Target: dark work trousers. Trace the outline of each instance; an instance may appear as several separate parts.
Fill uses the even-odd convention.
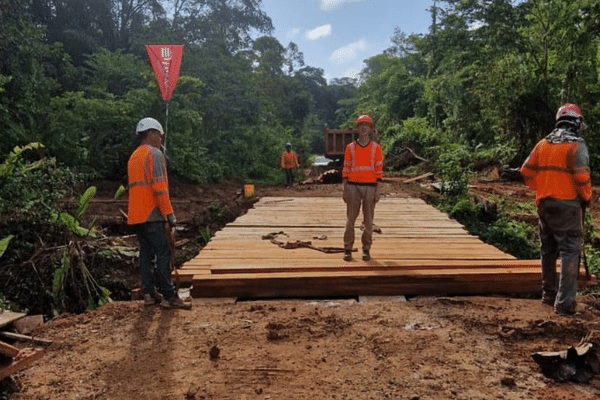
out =
[[[171,271],[169,263],[169,247],[165,231],[165,221],[141,223],[136,226],[136,232],[139,244],[139,268],[142,284],[142,289],[144,294],[153,294],[157,291],[166,299],[172,299],[175,295],[175,288],[171,280]],[[156,255],[156,275],[152,271],[152,261]]]
[[[294,181],[294,169],[292,168],[288,168],[290,169],[284,169],[286,176],[286,184],[289,186],[293,185]]]
[[[573,312],[576,305],[577,282],[579,271],[582,231],[582,212],[580,206],[551,199],[542,200],[538,208],[539,228],[542,274],[542,294],[544,302],[549,303],[554,299],[554,310],[560,312]],[[558,258],[561,258],[560,278],[557,277],[556,264]]]

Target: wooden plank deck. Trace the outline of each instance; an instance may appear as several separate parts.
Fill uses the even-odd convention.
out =
[[[9,325],[14,322],[27,316],[25,313],[19,313],[0,309],[0,328]]]
[[[463,226],[420,199],[408,198],[383,198],[376,207],[375,223],[382,233],[374,233],[374,241],[371,249],[372,261],[365,262],[360,259],[360,229],[361,215],[357,220],[354,260],[349,262],[342,261],[343,236],[345,224],[345,203],[338,197],[302,197],[298,198],[266,197],[257,202],[253,208],[217,233],[200,253],[173,274],[173,279],[190,286],[191,297],[237,297],[250,298],[325,297],[375,295],[425,295],[508,293],[539,293],[541,285],[540,260],[519,260],[469,234]],[[597,284],[596,277],[587,282],[582,271],[580,278],[580,287]]]

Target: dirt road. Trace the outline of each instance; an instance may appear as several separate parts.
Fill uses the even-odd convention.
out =
[[[597,376],[588,384],[557,383],[543,375],[531,356],[534,351],[565,350],[590,332],[598,337],[600,326],[600,300],[591,298],[581,299],[582,312],[574,317],[559,317],[538,300],[491,297],[458,297],[446,298],[418,297],[406,302],[399,298],[329,300],[263,301],[235,303],[230,300],[195,300],[192,311],[146,308],[139,302],[118,302],[78,316],[62,316],[45,325],[38,333],[40,337],[54,341],[43,358],[14,380],[21,390],[9,399],[145,399],[149,400],[250,399],[508,399],[566,399],[591,400],[600,397],[600,380]]]

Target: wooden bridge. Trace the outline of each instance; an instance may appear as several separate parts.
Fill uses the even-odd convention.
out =
[[[217,233],[195,258],[187,262],[172,275],[182,286],[189,285],[191,297],[283,298],[298,297],[345,297],[399,295],[497,294],[541,293],[540,260],[519,260],[469,234],[462,225],[423,201],[415,198],[382,198],[375,208],[375,223],[381,233],[374,233],[374,240],[371,250],[372,260],[365,262],[361,260],[360,226],[362,215],[357,220],[354,260],[349,262],[342,261],[343,236],[345,224],[345,205],[340,197],[302,197],[298,198],[266,197],[259,200],[252,209]],[[579,288],[597,284],[596,276],[587,281],[584,273],[580,271]]]

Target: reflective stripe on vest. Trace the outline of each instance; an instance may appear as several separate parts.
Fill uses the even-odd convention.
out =
[[[168,185],[166,173],[166,167],[164,164],[164,158],[154,158],[152,147],[144,145],[137,148],[129,159],[128,166],[129,195],[128,206],[128,224],[136,224],[151,221],[157,221],[164,220],[164,216],[171,214],[173,211],[168,192]]]
[[[382,178],[383,160],[377,160],[377,152],[378,146],[375,142],[371,141],[370,146],[371,146],[370,157],[366,164],[364,159],[359,160],[363,162],[357,163],[356,150],[356,142],[353,142],[348,145],[348,149],[350,153],[350,159],[345,158],[342,176],[351,182],[362,183],[375,183],[377,180]]]
[[[541,140],[536,146],[531,155],[522,167],[521,172],[527,185],[536,191],[536,205],[542,199],[550,197],[559,200],[580,200],[589,201],[591,197],[591,178],[589,168],[585,166],[576,166],[576,153],[578,149],[578,142],[573,142],[557,144],[552,144],[545,140]]]
[[[282,154],[281,161],[281,167],[285,169],[288,169],[297,167],[298,165],[297,157],[295,152],[290,152],[288,153],[287,151]]]

